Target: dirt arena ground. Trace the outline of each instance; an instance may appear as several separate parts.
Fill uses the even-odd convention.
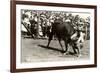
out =
[[[89,40],[85,41],[84,46],[85,47],[81,49],[81,55],[82,53],[81,57],[76,57],[75,55],[71,54],[65,55],[61,53],[61,49],[62,50],[60,45],[59,44],[58,40],[52,40],[48,49],[46,46],[48,41],[47,39],[38,39],[26,38],[22,38],[21,43],[21,62],[30,62],[28,63],[33,62],[42,62],[57,61],[67,61],[78,60],[83,59],[81,60],[89,59],[89,48],[90,50],[89,45]],[[63,45],[64,49],[65,48],[64,43],[65,42],[61,41]],[[73,49],[69,49],[70,52],[73,52]]]

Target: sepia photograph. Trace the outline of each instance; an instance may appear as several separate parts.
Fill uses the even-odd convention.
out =
[[[90,52],[90,13],[86,12],[73,12],[67,11],[69,12],[63,11],[54,11],[38,10],[34,10],[22,9],[21,12],[21,47],[21,62],[34,62],[57,61],[70,61],[80,59],[89,59]]]
[[[88,5],[80,5],[68,4],[52,3],[34,2],[16,1],[15,4],[15,8],[12,9],[12,13],[11,32],[11,48],[12,46],[11,53],[11,69],[15,71],[12,72],[36,71],[49,70],[69,69],[74,68],[81,68],[96,67],[96,42],[96,6]]]

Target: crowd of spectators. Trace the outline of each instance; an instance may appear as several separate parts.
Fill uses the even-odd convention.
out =
[[[89,34],[90,36],[90,17],[88,16],[85,18],[81,18],[83,17],[79,14],[75,15],[74,13],[61,11],[51,11],[37,10],[22,10],[21,13],[21,19],[22,27],[24,23],[24,26],[27,30],[27,32],[30,36],[30,32],[35,38],[41,38],[39,37],[46,38],[48,37],[50,32],[51,32],[52,24],[52,22],[53,24],[55,20],[58,19],[63,22],[71,23],[71,24],[74,28],[76,30],[80,28],[78,27],[82,27],[82,29],[85,33],[86,32],[87,39],[91,38],[90,37]],[[24,32],[24,30],[21,31]]]

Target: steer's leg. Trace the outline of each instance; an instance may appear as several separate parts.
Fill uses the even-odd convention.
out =
[[[49,45],[53,37],[53,32],[51,32],[49,36],[47,47],[49,47]]]
[[[64,50],[62,45],[61,42],[61,38],[58,38],[59,43],[62,49],[62,52],[66,51]]]
[[[74,53],[77,54],[76,48],[77,50],[78,48],[75,43],[74,41],[73,44],[72,43]]]
[[[64,39],[66,50],[65,48],[65,53],[63,54],[69,54],[68,51],[68,43],[67,38]]]

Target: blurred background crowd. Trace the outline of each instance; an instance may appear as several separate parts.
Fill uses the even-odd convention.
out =
[[[21,33],[23,37],[28,37],[30,36],[34,38],[47,38],[49,35],[51,31],[52,26],[52,22],[53,24],[56,19],[57,19],[62,22],[71,23],[71,24],[74,28],[76,30],[80,28],[78,27],[83,27],[82,30],[83,31],[86,33],[86,39],[88,39],[89,41],[90,37],[90,18],[91,17],[87,16],[85,18],[80,15],[83,13],[78,13],[76,14],[73,12],[55,11],[51,11],[39,10],[23,10],[22,8],[21,13],[21,27],[22,25]]]

